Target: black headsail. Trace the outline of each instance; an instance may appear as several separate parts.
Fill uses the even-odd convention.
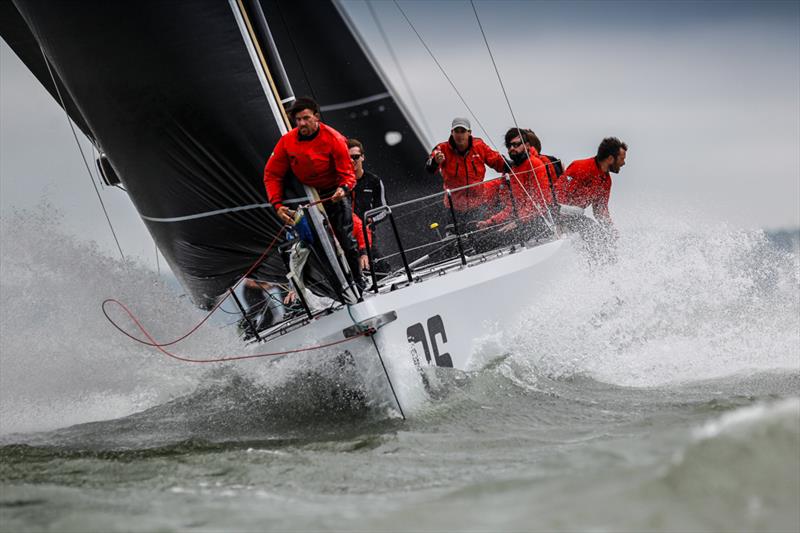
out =
[[[250,266],[279,231],[281,225],[267,204],[262,178],[264,164],[282,131],[246,44],[248,37],[234,13],[246,3],[213,0],[118,2],[84,0],[80,2],[49,2],[18,0],[14,3],[21,17],[5,18],[0,27],[4,38],[46,87],[53,83],[36,50],[40,46],[50,62],[69,114],[107,156],[164,256],[199,306],[208,306]],[[248,4],[247,11],[262,7],[278,53],[296,94],[313,94],[323,106],[324,120],[349,136],[357,136],[370,146],[371,162],[384,174],[398,199],[436,189],[424,182],[420,190],[413,185],[426,151],[332,4],[307,0],[284,3]],[[258,273],[282,282],[286,271],[283,259],[273,253]],[[393,145],[386,142],[386,132],[399,132],[403,140]],[[13,12],[12,5],[5,3],[2,11]],[[335,43],[345,43],[346,49],[338,50]],[[260,42],[261,48],[269,51],[269,43]],[[28,30],[18,26],[23,18]]]

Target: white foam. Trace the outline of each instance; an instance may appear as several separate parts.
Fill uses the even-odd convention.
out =
[[[0,316],[0,433],[45,430],[82,422],[120,417],[158,404],[194,389],[207,369],[170,360],[151,348],[135,343],[115,330],[104,318],[99,305],[105,298],[115,297],[128,304],[159,340],[170,339],[186,331],[203,316],[185,297],[180,297],[152,271],[131,260],[123,261],[106,256],[92,243],[85,243],[60,231],[60,216],[45,204],[36,210],[4,216],[0,222],[3,255],[0,284],[3,301]],[[232,331],[210,326],[175,347],[175,351],[201,357],[240,347]],[[134,333],[129,321],[121,321],[122,326]]]
[[[711,439],[723,434],[730,434],[757,424],[767,423],[771,421],[792,420],[800,422],[800,398],[794,397],[771,403],[761,403],[737,409],[724,414],[718,418],[707,422],[702,426],[693,430],[693,437],[698,440],[704,440]]]
[[[562,283],[537,296],[535,304],[523,314],[507,345],[516,358],[533,360],[539,372],[557,378],[586,374],[605,382],[628,386],[653,386],[718,378],[742,372],[781,369],[800,370],[800,261],[796,255],[775,251],[761,231],[743,231],[696,217],[648,213],[640,219],[630,218],[622,227],[618,263],[607,267],[591,268],[585,264]]]

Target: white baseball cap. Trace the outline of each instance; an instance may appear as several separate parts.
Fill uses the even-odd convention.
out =
[[[451,126],[451,130],[461,127],[467,130],[471,130],[471,126],[469,120],[465,118],[458,117],[453,119]]]

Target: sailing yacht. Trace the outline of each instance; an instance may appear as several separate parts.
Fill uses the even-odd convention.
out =
[[[298,95],[310,95],[320,103],[324,122],[350,137],[361,139],[369,148],[371,168],[383,178],[395,204],[384,208],[387,222],[373,229],[395,270],[363,292],[349,282],[346,264],[326,226],[324,211],[314,204],[316,192],[296,182],[287,186],[287,203],[305,209],[316,239],[302,275],[304,285],[316,296],[328,298],[332,305],[314,309],[302,298],[303,312],[259,333],[252,350],[290,351],[307,346],[329,345],[369,375],[378,364],[389,387],[381,392],[403,412],[392,383],[392,370],[409,366],[470,368],[479,340],[515,318],[575,257],[569,241],[561,238],[525,239],[490,247],[475,244],[475,236],[458,222],[438,181],[421,171],[429,147],[424,135],[338,3],[315,0],[206,0],[125,3],[88,0],[77,2],[0,1],[0,34],[98,150],[98,166],[107,185],[123,187],[173,271],[201,309],[217,306],[246,271],[259,280],[286,284],[288,268],[286,246],[279,246],[259,261],[268,243],[285,240],[285,229],[266,200],[262,177],[264,163],[279,138],[291,128],[284,109]]]

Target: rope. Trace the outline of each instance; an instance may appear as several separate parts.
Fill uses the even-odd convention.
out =
[[[149,341],[143,343],[155,348],[165,355],[173,359],[184,362],[193,363],[214,363],[277,356],[303,352],[330,347],[347,342],[361,337],[368,336],[374,333],[374,329],[368,329],[352,337],[328,343],[289,350],[256,354],[242,355],[235,355],[225,356],[207,359],[195,359],[176,354],[164,349],[168,344],[159,344],[139,321],[131,311],[122,303],[114,299],[110,299],[103,303],[112,302],[120,306],[128,315],[142,333],[146,336]]]
[[[108,212],[93,177],[91,170],[84,153],[74,127],[67,111],[66,105],[57,82],[51,68],[49,60],[46,55],[44,49],[40,46],[40,50],[59,99],[67,119],[68,124],[75,140],[82,159],[99,202],[119,252],[122,259],[126,260],[120,244],[119,240],[111,222]]]
[[[177,343],[187,338],[199,329],[221,306],[227,300],[227,296],[218,301],[202,320],[201,320],[185,334],[167,343],[154,343],[148,334],[149,341],[143,340],[127,332],[114,321],[109,315],[106,308],[107,304],[115,303],[123,307],[125,305],[114,299],[107,299],[102,302],[101,307],[103,313],[106,318],[115,328],[128,337],[135,341],[148,346],[157,347],[169,346]],[[246,278],[260,265],[286,230],[288,226],[284,224],[275,236],[269,245],[260,256],[239,279],[230,289],[235,290],[242,282]],[[310,207],[321,203],[330,200],[331,196],[306,204],[302,207]],[[132,316],[133,320],[138,326],[138,321]]]
[[[393,0],[394,4],[400,12],[432,59],[451,86],[469,113],[478,125],[491,146],[497,152],[499,152],[497,145],[494,142],[486,129],[472,110],[452,80],[426,43],[397,1]],[[550,219],[545,218],[545,222],[551,229],[555,228],[554,220],[546,201],[544,201],[544,196],[537,179],[536,184]],[[521,182],[516,173],[509,169],[511,174],[517,182],[522,190],[534,206],[537,203]],[[522,137],[520,128],[517,126],[518,131]],[[486,38],[484,33],[484,40],[486,43]],[[512,118],[516,121],[512,112]],[[510,104],[506,98],[508,104],[510,109]],[[497,71],[496,64],[494,69]],[[533,165],[531,161],[532,171]],[[481,32],[483,33],[482,25]],[[493,55],[492,60],[494,64]],[[505,95],[504,87],[503,91]]]
[[[397,0],[393,0],[395,5],[407,22],[416,35],[419,40],[439,69],[451,86],[469,113],[479,126],[485,136],[496,150],[496,145],[491,141],[491,137],[488,132],[470,107],[455,85],[424,40],[399,4]]]
[[[490,46],[482,25],[473,0],[469,0],[474,13],[482,36],[494,68],[498,80],[513,121],[521,140],[527,144],[527,142],[519,126],[511,104]],[[548,224],[552,230],[555,226],[555,220],[538,181],[538,179],[534,179],[541,198],[550,220]],[[522,189],[533,203],[533,198],[528,194],[526,189],[519,180],[513,170],[512,173]],[[530,157],[528,157],[528,161],[535,176],[536,177],[535,171]]]
[[[216,303],[206,316],[185,334],[176,339],[166,343],[158,343],[154,341],[124,304],[115,299],[110,298],[103,301],[101,307],[103,313],[106,318],[115,328],[128,337],[135,341],[145,345],[158,348],[175,344],[187,338],[199,329],[216,311],[227,299],[227,296]],[[115,303],[122,307],[127,312],[134,322],[147,337],[148,341],[143,340],[127,332],[114,321],[108,314],[106,307],[108,303]],[[266,257],[281,236],[286,231],[287,226],[283,225],[270,244],[257,260],[253,263],[244,275],[231,287],[234,291],[250,273],[255,270]]]

